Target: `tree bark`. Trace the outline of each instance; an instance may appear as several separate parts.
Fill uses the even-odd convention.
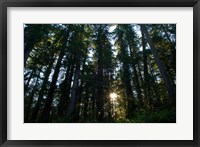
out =
[[[39,77],[39,75],[37,75],[37,78],[34,86],[32,91],[30,95],[29,101],[26,102],[28,103],[27,110],[25,112],[25,122],[28,122],[29,120],[29,116],[30,110],[34,97],[35,91],[38,85]]]
[[[54,93],[56,86],[57,79],[58,77],[61,64],[62,58],[63,58],[65,49],[62,49],[59,55],[59,56],[54,72],[51,84],[50,83],[50,88],[48,92],[44,107],[43,111],[42,112],[41,116],[39,120],[42,123],[47,123],[49,120],[50,113],[51,109],[51,107],[53,100]]]
[[[79,113],[80,115],[80,108],[81,110],[80,104],[82,103],[83,99],[84,99],[82,93],[83,93],[83,89],[86,87],[83,87],[83,86],[85,82],[84,76],[85,68],[86,67],[85,64],[87,56],[87,53],[85,53],[83,61],[82,69],[80,75],[81,73],[80,84],[80,85],[78,89],[78,95],[77,93],[78,100],[76,106],[76,115],[75,113],[76,117],[75,115],[76,118],[75,118],[78,122],[80,118]],[[87,90],[86,92],[87,95]],[[87,89],[87,87],[85,88]]]
[[[38,99],[33,111],[33,113],[31,119],[32,122],[35,122],[37,118],[39,110],[41,106],[41,103],[43,99],[44,93],[46,89],[47,83],[51,72],[52,66],[53,68],[54,59],[51,59],[49,65],[46,70],[45,74],[44,74],[45,76],[41,89],[39,93]]]
[[[67,113],[68,117],[71,117],[72,113],[74,112],[77,99],[77,93],[79,81],[80,71],[80,63],[79,61],[76,65],[76,68],[74,77],[72,89],[71,94],[70,103],[69,101],[68,111]]]
[[[132,89],[130,75],[129,67],[128,62],[126,50],[126,46],[125,48],[124,43],[122,36],[122,33],[119,37],[120,43],[121,52],[122,56],[123,70],[123,77],[124,85],[126,90],[126,94],[128,101],[128,109],[127,118],[131,119],[134,113],[135,105],[135,101]]]
[[[65,75],[65,79],[62,84],[61,90],[61,94],[60,99],[58,106],[58,115],[61,119],[64,115],[64,111],[67,101],[69,94],[70,87],[69,89],[70,86],[71,88],[71,84],[73,73],[73,69],[71,68],[74,68],[74,65],[71,65],[74,63],[70,64],[72,63],[68,63],[67,71]],[[72,54],[71,57],[70,56],[69,61],[74,60]],[[68,97],[67,95],[68,93]]]
[[[88,101],[89,93],[88,86],[86,83],[86,93],[84,99],[84,107],[83,116],[86,121],[88,117],[87,118],[88,112],[87,114],[88,110]]]
[[[147,41],[152,51],[152,53],[154,57],[156,64],[157,64],[163,79],[164,83],[169,95],[170,101],[172,103],[174,103],[176,98],[176,94],[175,89],[172,85],[170,81],[166,71],[160,59],[156,49],[149,35],[149,33],[148,33],[145,25],[141,25],[142,32],[145,34]]]
[[[98,54],[98,59],[97,63],[98,67],[97,76],[97,93],[96,97],[97,111],[97,119],[100,121],[102,121],[104,115],[103,102],[104,104],[103,93],[103,54],[102,49],[103,51],[102,44],[102,30],[101,25],[98,30],[98,39],[97,37],[98,42],[98,46],[97,50]]]
[[[142,102],[142,97],[140,84],[138,74],[136,68],[135,60],[136,60],[133,55],[133,51],[130,43],[129,41],[130,56],[131,55],[132,60],[131,64],[132,62],[132,66],[134,73],[134,80],[136,84],[134,85],[136,85],[137,93],[137,98],[141,105],[142,104],[141,100]]]
[[[143,56],[144,72],[144,93],[145,97],[144,102],[146,108],[148,109],[148,108],[150,104],[150,83],[148,70],[147,59],[146,46],[145,37],[144,39],[144,34],[141,29],[142,39]]]

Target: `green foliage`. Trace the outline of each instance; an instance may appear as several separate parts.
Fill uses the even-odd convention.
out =
[[[165,108],[157,110],[154,112],[142,111],[137,113],[135,117],[132,121],[136,123],[175,123],[176,121],[176,109],[172,107],[173,108],[169,107],[171,108]]]

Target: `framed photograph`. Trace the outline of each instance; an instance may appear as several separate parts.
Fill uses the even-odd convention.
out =
[[[41,1],[35,0],[8,0],[1,2],[0,28],[1,32],[0,39],[0,108],[0,146],[7,146],[117,146],[185,146],[190,147],[199,145],[199,96],[198,92],[199,82],[199,28],[200,24],[199,15],[199,0],[165,0],[161,1],[157,0],[110,0],[106,1],[78,0],[71,1],[67,0],[45,0]]]

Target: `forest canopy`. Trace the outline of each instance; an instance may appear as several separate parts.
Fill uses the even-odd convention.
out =
[[[27,123],[176,123],[176,24],[24,24],[24,122]]]

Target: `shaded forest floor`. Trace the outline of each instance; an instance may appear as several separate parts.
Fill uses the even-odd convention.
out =
[[[154,111],[139,111],[135,112],[134,116],[130,119],[123,118],[119,119],[117,115],[112,117],[105,117],[100,121],[94,118],[96,117],[93,116],[88,116],[88,118],[76,118],[78,117],[70,118],[58,119],[57,116],[52,116],[52,123],[176,123],[176,108],[174,107],[170,107],[172,108],[165,108]]]

